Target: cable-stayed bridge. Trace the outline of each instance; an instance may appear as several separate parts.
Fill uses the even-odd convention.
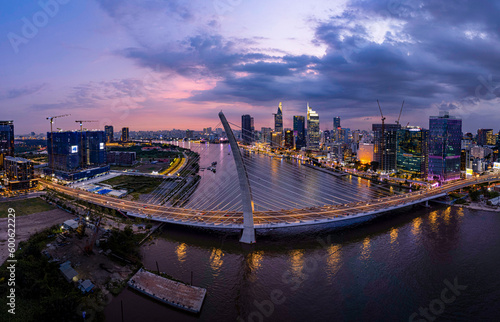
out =
[[[229,124],[221,112],[220,117],[230,143],[231,148],[229,153],[221,149],[221,155],[228,156],[221,159],[237,175],[228,176],[224,181],[204,180],[199,186],[193,185],[187,193],[189,195],[196,190],[217,191],[221,198],[210,197],[203,193],[194,196],[181,207],[171,205],[166,199],[168,189],[161,185],[144,201],[129,201],[96,194],[50,183],[43,183],[51,188],[77,198],[107,207],[127,212],[129,216],[182,225],[221,229],[242,229],[241,243],[255,243],[255,229],[279,228],[319,224],[328,224],[332,226],[345,226],[366,221],[390,211],[422,203],[445,196],[449,192],[479,183],[500,181],[500,174],[494,173],[475,178],[448,183],[436,188],[420,190],[403,194],[389,196],[369,191],[364,198],[351,198],[338,196],[354,194],[348,190],[349,186],[341,187],[330,192],[319,184],[299,191],[293,181],[287,182],[277,181],[270,177],[253,173],[252,169],[263,166],[255,158],[243,157]],[[282,167],[283,176],[295,176],[297,180],[303,180],[302,175],[292,168]],[[317,178],[311,176],[312,182],[319,182]],[[259,193],[252,193],[252,188],[257,188]]]

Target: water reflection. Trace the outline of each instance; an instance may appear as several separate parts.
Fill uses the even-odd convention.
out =
[[[422,221],[423,222],[421,217],[417,217],[413,219],[412,224],[412,230],[413,235],[417,236],[418,235],[421,233],[421,229],[420,226],[422,225]]]
[[[438,211],[436,210],[429,214],[430,225],[433,232],[437,232],[438,228],[438,224],[437,220],[438,216]]]
[[[398,235],[398,229],[393,227],[390,232],[391,244],[395,242],[396,242]]]
[[[186,256],[187,246],[185,243],[182,243],[177,246],[175,251],[177,255],[178,259],[179,262],[182,263],[186,260]]]
[[[220,269],[223,263],[223,258],[224,254],[222,250],[220,249],[213,248],[209,260],[211,269],[215,272],[218,272]],[[214,274],[215,276],[218,274]]]
[[[262,251],[254,251],[249,254],[246,259],[247,259],[248,266],[249,266],[252,272],[254,272],[258,270],[261,266],[261,264],[263,257],[264,252]]]
[[[363,260],[368,260],[370,256],[370,238],[367,236],[363,241],[361,253],[360,259]]]
[[[339,245],[330,245],[327,249],[326,267],[325,270],[330,281],[332,281],[336,274],[339,270],[342,265],[341,264],[341,246]]]
[[[449,224],[450,219],[451,207],[449,207],[444,210],[444,221],[446,225]]]
[[[294,250],[290,252],[291,270],[297,275],[301,275],[304,262],[304,250]]]

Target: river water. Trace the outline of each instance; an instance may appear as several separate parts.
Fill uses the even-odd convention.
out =
[[[235,233],[213,232],[170,225],[165,226],[158,238],[142,247],[143,261],[146,268],[155,270],[158,263],[160,270],[189,284],[193,271],[193,284],[207,289],[207,295],[201,313],[197,315],[184,312],[159,303],[128,289],[112,300],[105,310],[107,321],[122,321],[120,303],[124,308],[124,321],[382,321],[408,321],[413,314],[414,321],[458,321],[497,321],[500,316],[500,280],[497,275],[500,261],[500,213],[481,211],[431,204],[431,208],[416,206],[377,219],[360,226],[341,230],[320,226],[316,226],[261,232],[257,233],[257,243],[253,245],[241,245]]]

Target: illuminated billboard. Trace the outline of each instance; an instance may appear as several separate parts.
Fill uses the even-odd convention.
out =
[[[76,145],[72,146],[71,147],[71,153],[78,153],[78,146]]]
[[[102,151],[105,147],[105,144],[104,143],[100,143],[100,148]]]
[[[493,167],[495,169],[500,169],[500,162],[494,162]]]
[[[472,177],[473,173],[473,169],[471,169],[467,168],[466,171],[466,175],[471,175]]]

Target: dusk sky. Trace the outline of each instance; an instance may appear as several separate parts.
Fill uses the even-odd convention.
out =
[[[279,101],[283,102],[285,127],[291,127],[292,115],[305,115],[307,102],[320,114],[321,129],[331,129],[333,116],[341,116],[343,127],[354,129],[371,129],[371,124],[381,122],[376,100],[380,101],[388,123],[396,122],[402,100],[406,103],[400,123],[428,127],[428,117],[445,110],[463,119],[463,130],[474,132],[479,128],[500,129],[499,97],[500,93],[500,1],[421,1],[399,0],[377,1],[193,0],[189,1],[135,0],[54,0],[28,1],[2,1],[0,8],[0,92],[1,120],[15,120],[15,133],[45,132],[50,128],[46,116],[72,113],[70,117],[58,119],[54,127],[73,130],[79,126],[73,120],[84,119],[100,121],[87,127],[104,129],[104,124],[114,125],[117,132],[122,126],[129,126],[131,131],[181,128],[199,130],[219,124],[217,113],[222,109],[231,122],[241,124],[241,114],[254,115],[256,128],[271,127]]]

